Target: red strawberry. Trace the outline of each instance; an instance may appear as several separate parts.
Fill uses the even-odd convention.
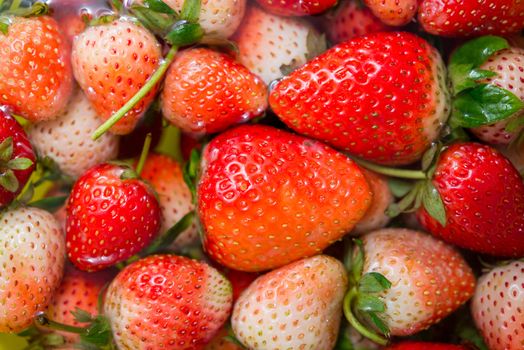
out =
[[[449,113],[449,97],[443,63],[437,51],[421,38],[408,33],[398,32],[394,33],[378,33],[355,39],[332,48],[283,79],[275,86],[270,95],[270,104],[274,112],[289,126],[299,133],[316,138],[363,158],[378,163],[396,165],[412,163],[420,158],[423,153],[438,136],[439,132]]]
[[[416,342],[403,342],[388,347],[386,350],[470,350],[470,348],[465,346],[460,345],[448,344],[438,343]]]
[[[120,19],[107,24],[89,27],[75,39],[73,46],[72,59],[75,77],[101,119],[106,120],[134,96],[156,70],[162,58],[160,45],[152,34],[143,27],[131,21]],[[116,134],[126,134],[131,132],[153,100],[158,87],[154,87],[149,93],[110,130]]]
[[[319,34],[311,23],[303,19],[278,16],[267,12],[256,6],[251,6],[248,10],[241,25],[234,38],[238,45],[240,62],[253,72],[262,78],[266,84],[285,75],[304,64],[310,59],[321,53],[326,49],[325,39]]]
[[[402,26],[407,24],[412,21],[417,12],[417,0],[364,0],[364,2],[379,19],[385,24],[393,26]]]
[[[320,255],[295,262],[270,272],[256,280],[241,296],[234,306],[232,318],[232,327],[237,339],[250,349],[285,349],[289,350],[310,349],[330,349],[334,347],[339,329],[343,298],[348,284],[346,271],[341,263],[333,258],[324,255]]]
[[[394,201],[394,197],[388,185],[386,178],[378,174],[372,172],[368,170],[364,170],[363,173],[370,187],[373,194],[373,198],[371,204],[366,213],[358,223],[352,232],[357,235],[365,233],[385,227],[392,218],[385,213],[387,209]]]
[[[186,161],[189,160],[191,153],[193,149],[197,150],[201,150],[202,146],[202,144],[199,140],[199,139],[190,134],[182,133],[180,136],[180,147],[183,159]]]
[[[261,271],[281,266],[298,259],[316,254],[351,230],[364,214],[372,201],[369,187],[361,172],[354,162],[327,146],[315,141],[266,126],[254,125],[239,127],[221,134],[210,142],[204,152],[202,175],[198,188],[198,208],[204,232],[204,246],[211,257],[221,264],[233,269],[245,271]]]
[[[468,1],[436,0],[421,0],[419,3],[418,20],[423,29],[432,34],[441,36],[454,37],[459,37],[476,36],[488,34],[505,34],[516,33],[520,31],[524,28],[524,2],[517,0],[490,0]]]
[[[373,33],[390,30],[391,28],[386,25],[373,14],[370,9],[362,5],[356,0],[342,0],[333,13],[328,13],[324,16],[323,25],[330,41],[336,44],[358,37]]]
[[[477,326],[480,330],[490,350],[518,350],[523,348],[524,344],[524,262],[514,261],[505,266],[501,266],[496,268],[482,276],[479,280],[471,306],[474,319]]]
[[[233,292],[233,301],[236,301],[240,296],[243,291],[248,288],[251,283],[259,276],[259,274],[233,270],[226,271],[226,276],[231,283]]]
[[[8,35],[0,34],[0,46],[2,50],[2,64],[0,68],[0,103],[12,106],[15,113],[19,114],[33,122],[49,120],[53,119],[65,108],[72,91],[73,81],[69,52],[67,48],[66,39],[60,34],[58,26],[55,20],[47,16],[31,18],[11,17]]]
[[[20,207],[2,212],[0,230],[0,265],[2,269],[0,273],[0,332],[17,333],[30,326],[37,313],[44,311],[51,301],[55,291],[58,287],[62,276],[65,258],[65,246],[62,233],[59,225],[50,213],[40,209],[27,207]]]
[[[161,219],[161,209],[151,189],[143,182],[133,177],[132,170],[124,166],[108,164],[101,164],[90,169],[76,182],[70,195],[67,207],[66,239],[68,257],[75,266],[84,271],[94,271],[103,269],[127,259],[147,246],[155,237],[160,229]]]
[[[421,225],[432,234],[458,246],[478,252],[497,256],[518,257],[524,256],[524,182],[510,161],[493,148],[484,145],[473,143],[459,143],[449,147],[440,155],[432,181],[443,201],[447,219],[444,227],[423,208],[419,210],[418,215]]]
[[[110,282],[114,276],[114,271],[108,271],[93,273],[88,273],[80,271],[70,265],[66,265],[64,277],[51,302],[47,309],[46,314],[54,321],[82,328],[84,324],[77,322],[72,312],[76,311],[77,308],[87,312],[92,315],[98,315],[98,303],[99,295],[108,282]],[[67,343],[73,343],[79,341],[79,336],[71,333],[61,332],[67,341]]]
[[[248,120],[263,113],[267,106],[267,90],[265,84],[246,68],[227,55],[204,48],[194,48],[180,52],[171,65],[166,77],[164,89],[162,95],[162,108],[165,118],[185,132],[198,134],[219,132],[231,126]]]
[[[158,195],[158,199],[162,212],[162,226],[160,232],[164,233],[181,219],[185,215],[189,212],[194,209],[191,193],[183,179],[182,170],[179,164],[174,160],[166,155],[154,154],[149,154],[140,176],[145,180],[149,182]],[[199,237],[195,222],[191,227],[179,235],[173,244],[174,248],[180,248],[197,242]]]
[[[0,108],[0,208],[8,205],[21,192],[35,168],[36,157],[26,134],[22,127],[18,123],[8,112]]]
[[[277,1],[271,0],[258,0],[256,1],[268,11],[275,14],[283,16],[297,16],[314,15],[323,12],[332,7],[337,3],[337,0],[281,0]]]
[[[383,229],[363,236],[361,246],[356,247],[353,256],[353,269],[350,275],[352,287],[346,300],[347,304],[346,315],[351,324],[360,331],[363,327],[351,314],[354,310],[356,317],[367,315],[381,332],[397,336],[404,336],[416,333],[433,325],[451,313],[472,296],[475,285],[475,279],[471,269],[456,250],[431,236],[420,232],[403,229]]]
[[[164,349],[193,350],[202,349],[220,329],[229,316],[232,300],[231,285],[217,270],[203,263],[174,255],[155,255],[138,261],[122,270],[108,288],[104,308],[105,314],[110,321],[116,343],[119,349],[140,349],[157,350]]]

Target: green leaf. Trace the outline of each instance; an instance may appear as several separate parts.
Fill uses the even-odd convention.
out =
[[[354,250],[349,252],[352,254],[351,265],[350,282],[355,285],[360,279],[362,275],[363,268],[364,262],[364,253],[363,242],[359,239],[353,239],[354,245]]]
[[[392,284],[386,277],[381,274],[377,272],[371,272],[365,274],[360,280],[358,290],[361,293],[376,293],[381,292],[390,288]]]
[[[385,311],[385,303],[379,298],[375,296],[365,294],[361,294],[357,296],[356,304],[356,308],[361,311],[367,313],[372,312],[376,312],[380,313]]]
[[[397,217],[400,213],[407,212],[413,210],[417,208],[416,204],[416,200],[417,196],[421,189],[421,185],[422,181],[418,181],[412,188],[407,195],[402,198],[398,203],[394,203],[389,206],[386,211],[386,214],[391,217]]]
[[[180,18],[189,22],[193,23],[197,23],[200,15],[201,7],[201,0],[185,0],[180,14]]]
[[[390,332],[389,328],[381,318],[373,312],[368,312],[367,314],[369,317],[374,326],[383,334],[387,337],[389,337],[390,333]]]
[[[148,8],[156,12],[166,14],[173,15],[177,15],[176,11],[175,11],[163,1],[161,0],[145,0],[144,3]]]
[[[74,311],[71,311],[71,314],[74,316],[75,320],[76,321],[80,323],[88,323],[93,321],[93,318],[91,314],[86,311],[76,307]]]
[[[165,37],[166,41],[176,47],[181,47],[191,45],[197,42],[204,36],[204,32],[201,26],[197,23],[193,23],[185,21],[178,21],[173,27],[170,31]]]
[[[90,326],[86,329],[85,333],[80,335],[82,342],[93,344],[99,346],[106,346],[112,342],[112,333],[110,325],[108,320],[103,316],[97,316],[92,322]]]
[[[3,140],[0,144],[0,160],[7,162],[8,161],[12,158],[13,150],[13,141],[12,137],[9,137]]]
[[[438,154],[439,154],[442,148],[442,145],[438,142],[434,142],[431,146],[424,154],[421,161],[422,169],[424,171],[426,171],[436,162]]]
[[[181,233],[185,231],[193,224],[195,217],[196,213],[193,211],[191,211],[183,217],[174,225],[169,229],[166,232],[161,238],[154,243],[149,246],[146,250],[146,255],[150,255],[167,248],[176,240]]]
[[[503,38],[495,36],[484,36],[472,40],[468,42],[455,51],[451,57],[449,66],[448,67],[455,94],[457,94],[464,90],[475,87],[478,80],[487,77],[485,72],[480,70],[475,69],[479,67],[491,56],[495,53],[501,50],[509,47],[508,42]]]
[[[48,197],[35,201],[29,203],[30,206],[35,207],[46,210],[47,211],[53,213],[55,212],[64,205],[68,197],[69,196],[57,196],[55,197]]]
[[[519,98],[509,91],[490,84],[482,84],[463,92],[453,101],[452,123],[461,127],[470,128],[478,127],[484,125],[489,125],[508,118],[524,108],[524,103]]]
[[[7,35],[9,31],[9,27],[11,22],[8,16],[0,16],[0,32],[5,35]]]
[[[9,169],[16,170],[26,170],[28,169],[34,164],[32,160],[28,158],[20,157],[22,158],[16,158],[9,161],[8,160],[7,166]]]
[[[183,172],[183,177],[185,182],[190,190],[192,194],[193,203],[196,203],[197,198],[196,191],[196,183],[200,167],[201,155],[199,151],[195,149],[193,149],[190,155],[188,162],[184,165]]]
[[[446,226],[446,222],[447,220],[446,216],[446,212],[444,204],[440,194],[431,181],[427,181],[425,187],[423,191],[422,200],[424,207],[430,216],[437,220],[442,226]]]
[[[411,182],[396,178],[388,178],[387,180],[388,186],[393,195],[397,198],[401,198],[405,196],[413,187],[413,182]]]
[[[19,183],[17,178],[12,170],[8,169],[4,174],[0,175],[0,186],[1,186],[6,190],[13,193],[17,192],[17,191],[19,187]]]

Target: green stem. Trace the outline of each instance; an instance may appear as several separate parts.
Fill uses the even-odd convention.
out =
[[[139,160],[136,167],[136,173],[140,176],[147,158],[151,144],[152,138],[152,134],[148,133],[146,136],[144,143]]]
[[[85,333],[85,328],[76,327],[64,324],[48,319],[45,315],[41,314],[36,317],[35,321],[38,325],[46,328],[50,328],[54,330],[63,331],[76,334],[81,334]]]
[[[406,179],[421,180],[427,178],[426,174],[422,171],[415,170],[401,169],[385,167],[380,165],[363,160],[359,158],[353,157],[349,157],[354,160],[357,164],[367,169],[383,175],[400,178]]]
[[[360,322],[355,316],[352,311],[352,304],[357,295],[357,291],[356,287],[352,287],[350,291],[346,295],[344,299],[343,306],[344,315],[350,324],[361,334],[367,338],[380,345],[385,346],[388,344],[388,340],[382,336],[368,329],[363,325]]]
[[[22,0],[13,0],[9,9],[9,11],[13,11],[19,8]]]
[[[177,46],[173,46],[155,72],[141,89],[121,108],[107,120],[93,133],[92,137],[93,141],[99,138],[128,113],[139,101],[143,99],[165,74],[169,66],[173,60],[178,50]]]

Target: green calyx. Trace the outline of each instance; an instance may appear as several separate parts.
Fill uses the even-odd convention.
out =
[[[5,35],[8,34],[10,23],[11,25],[11,16],[24,17],[33,17],[38,16],[45,15],[49,12],[49,8],[47,4],[43,2],[39,1],[33,2],[33,3],[20,0],[14,0],[10,1],[0,0],[0,32]]]
[[[29,169],[33,165],[33,161],[30,159],[22,157],[12,159],[14,150],[13,147],[13,141],[12,137],[7,137],[4,141],[0,143],[0,186],[6,190],[13,193],[18,191],[20,185],[14,171]]]
[[[199,150],[193,149],[190,155],[189,159],[186,163],[183,168],[183,178],[190,191],[192,195],[192,201],[196,206],[197,200],[197,196],[196,189],[199,176],[201,160],[201,154]]]
[[[455,128],[461,127],[472,128],[492,124],[511,117],[516,113],[524,109],[524,103],[510,91],[488,83],[482,82],[486,79],[496,76],[495,72],[479,68],[494,54],[510,47],[506,39],[495,36],[483,36],[470,41],[455,51],[451,58],[448,70],[455,94],[450,122],[451,126]],[[519,126],[514,123],[509,127],[515,129]]]
[[[364,251],[362,242],[356,238],[354,250],[347,254],[351,254],[349,266],[350,270],[349,275],[350,289],[346,295],[343,302],[343,308],[344,314],[348,322],[361,334],[367,338],[383,346],[387,345],[390,334],[389,328],[381,316],[386,310],[386,306],[380,295],[383,292],[391,288],[391,283],[386,277],[379,273],[375,272],[370,272],[363,274],[364,258]]]

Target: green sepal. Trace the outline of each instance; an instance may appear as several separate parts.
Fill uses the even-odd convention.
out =
[[[82,323],[86,323],[94,321],[93,320],[93,316],[89,313],[88,312],[77,307],[76,307],[74,311],[70,311],[70,312],[73,316],[76,322]]]
[[[80,335],[81,342],[95,345],[101,347],[106,347],[112,344],[112,333],[111,328],[109,322],[107,318],[99,315],[92,320],[91,323],[84,333]]]
[[[364,264],[364,251],[363,242],[357,238],[353,240],[354,246],[354,250],[349,254],[352,254],[350,272],[349,276],[351,285],[357,285],[362,275],[363,268]]]
[[[445,206],[440,194],[436,188],[431,181],[427,181],[424,187],[422,197],[422,202],[425,209],[429,215],[439,222],[442,226],[446,226],[446,222],[447,222]]]
[[[180,18],[189,22],[193,23],[197,23],[200,16],[201,6],[201,0],[185,0],[180,14]]]
[[[515,132],[521,127],[524,126],[524,115],[519,115],[509,120],[505,128],[505,131],[510,133]]]
[[[121,0],[111,0],[110,3],[114,10],[118,13],[122,13],[124,9],[124,6]]]
[[[233,344],[234,344],[243,349],[247,349],[236,337],[236,336],[233,331],[231,324],[232,323],[228,323],[226,327],[227,327],[227,331],[228,333],[223,339]]]
[[[149,246],[144,252],[141,256],[145,256],[157,253],[169,248],[174,241],[178,238],[180,234],[187,230],[193,223],[195,219],[196,213],[193,211],[191,211],[185,215],[174,225],[170,228],[156,241]]]
[[[0,16],[0,31],[3,35],[7,35],[9,31],[9,27],[11,23],[9,17],[5,16]]]
[[[359,294],[356,301],[356,308],[360,311],[366,313],[371,313],[369,312],[377,313],[381,313],[385,311],[385,304],[379,297],[367,294]]]
[[[13,149],[13,141],[12,137],[9,137],[0,143],[0,161],[7,162],[12,159]]]
[[[7,166],[9,169],[16,170],[26,170],[30,168],[33,164],[32,160],[28,158],[20,157],[22,158],[18,158],[12,159],[7,162]]]
[[[194,23],[184,20],[176,22],[167,35],[165,36],[165,40],[175,47],[181,47],[191,45],[199,41],[204,36],[204,32],[202,28],[198,23]]]
[[[391,217],[395,217],[403,213],[407,212],[411,212],[417,209],[421,205],[417,205],[419,201],[417,200],[419,196],[421,190],[424,183],[424,181],[418,181],[411,189],[400,201],[396,203],[392,203],[386,210],[386,215]]]
[[[49,12],[49,5],[43,2],[37,1],[32,3],[32,5],[28,7],[19,7],[7,9],[6,14],[21,17],[33,17],[47,15]]]
[[[144,0],[144,5],[148,8],[158,13],[161,13],[171,15],[177,15],[176,11],[174,10],[163,1],[161,0]]]
[[[52,213],[56,212],[59,209],[64,205],[68,197],[69,196],[58,196],[54,197],[48,197],[35,201],[29,203],[30,206],[42,209]]]
[[[17,192],[17,191],[19,187],[19,182],[13,171],[11,169],[7,169],[4,173],[0,175],[0,186],[4,188],[6,190],[13,193]]]
[[[450,77],[452,82],[455,95],[464,90],[475,87],[478,80],[493,76],[489,73],[478,69],[488,58],[498,51],[509,48],[508,42],[503,38],[495,36],[484,36],[471,40],[459,48],[452,54],[448,68]]]
[[[306,45],[307,51],[306,58],[308,61],[316,57],[326,51],[328,47],[326,36],[324,33],[320,34],[314,30],[310,30],[307,34],[306,41]],[[299,67],[294,67],[297,68]]]
[[[145,27],[154,33],[158,35],[162,36],[169,30],[170,26],[174,23],[175,19],[169,16],[166,16],[144,6],[138,5],[132,5],[129,9],[132,15],[138,19]]]
[[[413,187],[413,182],[403,180],[396,178],[392,178],[392,177],[387,179],[388,188],[389,188],[394,197],[399,198],[401,198],[408,194]]]
[[[442,144],[438,142],[434,142],[431,146],[423,155],[421,162],[421,167],[423,171],[426,171],[435,164],[442,149]]]
[[[191,152],[189,159],[184,166],[183,171],[183,176],[184,180],[190,191],[192,195],[192,200],[195,205],[197,200],[196,188],[196,184],[200,167],[201,158],[201,154],[198,150],[194,149]]]
[[[382,334],[388,338],[390,337],[390,332],[389,328],[381,318],[374,312],[369,312],[367,313],[366,313],[369,317],[372,323]]]
[[[386,290],[391,288],[392,284],[386,277],[381,274],[377,272],[369,272],[362,276],[359,282],[358,289],[359,293],[378,293]]]
[[[522,101],[510,91],[491,84],[480,84],[472,88],[464,91],[457,96],[453,102],[452,116],[450,122],[454,126],[459,126],[467,128],[472,128],[492,124],[510,117],[524,108],[524,102]]]

